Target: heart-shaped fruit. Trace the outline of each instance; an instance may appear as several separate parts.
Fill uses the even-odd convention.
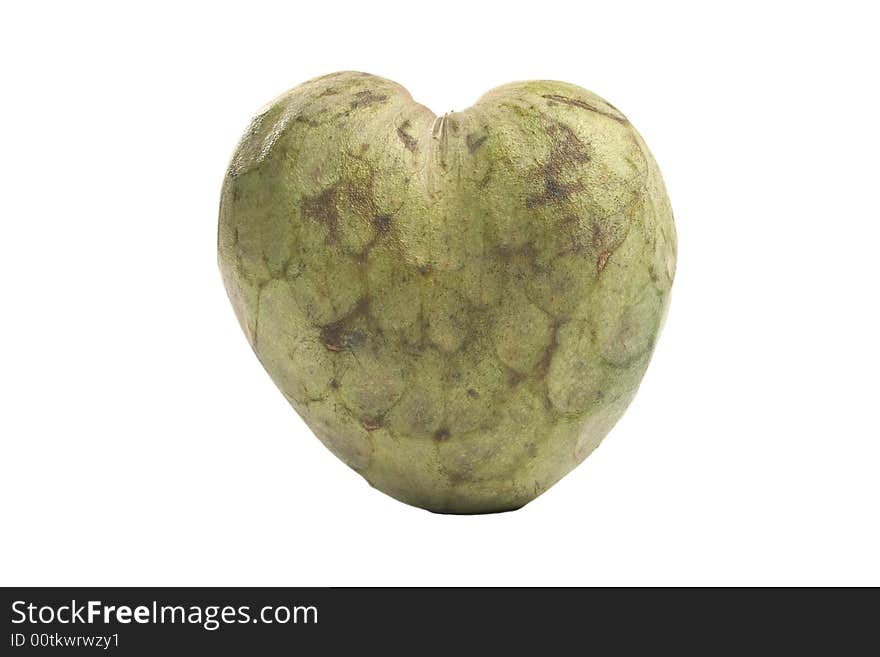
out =
[[[676,238],[672,213],[659,170],[643,140],[620,111],[594,94],[571,84],[547,81],[516,82],[490,91],[469,109],[437,117],[392,81],[364,73],[340,72],[306,82],[275,100],[254,119],[236,150],[224,182],[219,217],[219,261],[226,289],[241,325],[260,361],[293,407],[329,449],[381,491],[407,503],[440,512],[475,513],[515,509],[535,498],[587,457],[626,410],[645,372],[667,309],[676,260]]]

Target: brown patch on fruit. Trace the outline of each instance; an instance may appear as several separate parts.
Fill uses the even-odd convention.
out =
[[[364,296],[348,314],[337,320],[321,327],[319,337],[320,341],[329,351],[340,352],[363,344],[366,338],[363,332],[351,326],[356,319],[367,314],[369,307],[369,298]]]
[[[583,183],[566,184],[562,183],[552,175],[545,175],[544,190],[542,194],[534,195],[528,197],[526,203],[529,208],[538,206],[558,203],[566,201],[570,198],[572,194],[583,190]]]
[[[510,110],[517,115],[523,118],[530,118],[529,109],[533,109],[533,106],[531,106],[527,109],[518,105],[512,103],[504,102],[499,104],[499,106]]]
[[[362,264],[366,263],[372,250],[375,246],[393,227],[392,215],[383,214],[372,217],[371,222],[375,233],[361,251],[353,256],[356,260]]]
[[[587,110],[610,118],[622,124],[629,124],[628,120],[621,115],[615,114],[582,100],[568,97],[556,94],[546,94],[541,97],[549,100],[548,105],[554,101]],[[608,104],[612,109],[617,110]]]
[[[371,90],[365,90],[356,93],[354,99],[349,104],[350,110],[353,110],[384,102],[388,100],[388,96],[384,94],[378,94]]]
[[[591,241],[594,248],[600,248],[606,240],[606,238],[599,223],[593,222],[592,227],[592,237]]]
[[[364,428],[368,431],[372,431],[376,430],[380,428],[384,425],[384,418],[381,416],[372,417],[366,416],[361,419],[361,423]]]
[[[558,333],[561,323],[560,321],[554,321],[551,327],[551,337],[550,342],[535,369],[535,375],[539,378],[545,378],[548,372],[554,356],[559,346],[558,339]]]
[[[534,261],[537,257],[538,253],[534,243],[530,241],[518,246],[508,246],[504,245],[498,246],[495,250],[496,256],[503,261],[508,262],[518,257],[522,257],[528,260]]]
[[[383,234],[388,232],[392,225],[392,219],[390,215],[378,215],[373,218],[373,226],[375,230],[379,233]]]
[[[581,228],[581,220],[573,214],[565,218],[559,223],[559,227],[567,236],[570,241],[570,245],[560,250],[559,255],[571,254],[595,257],[597,266],[597,275],[603,271],[607,264],[609,258],[620,245],[625,238],[628,228],[613,224],[613,218],[592,219],[588,229]]]
[[[410,122],[407,120],[397,128],[397,135],[407,150],[414,154],[418,153],[418,143],[416,139],[406,131],[410,126]]]
[[[335,352],[341,352],[345,347],[345,343],[342,326],[336,323],[332,323],[325,326],[321,329],[320,340],[328,350]]]
[[[301,115],[297,115],[294,119],[294,121],[299,123],[303,123],[311,127],[316,127],[320,125],[318,121],[314,119],[309,117],[305,117]]]
[[[337,205],[337,190],[335,186],[330,187],[315,195],[304,197],[302,203],[302,212],[304,216],[310,218],[319,222],[325,226],[328,232],[328,241],[334,241],[338,238],[339,222],[339,215]]]
[[[546,126],[545,130],[552,140],[553,144],[552,149],[546,161],[538,170],[538,175],[543,179],[544,189],[542,193],[527,197],[526,202],[527,207],[533,207],[564,202],[568,200],[572,194],[583,190],[584,186],[582,182],[566,183],[561,180],[562,175],[567,170],[590,161],[588,145],[581,141],[570,127],[557,121]]]
[[[466,143],[468,150],[471,155],[487,140],[487,135],[476,136],[476,133],[471,133],[466,136]]]
[[[497,259],[509,266],[525,266],[536,272],[547,272],[547,267],[539,262],[539,252],[533,241],[530,241],[523,244],[515,246],[510,246],[504,245],[496,247],[492,252]],[[517,278],[521,278],[522,273],[516,273]]]

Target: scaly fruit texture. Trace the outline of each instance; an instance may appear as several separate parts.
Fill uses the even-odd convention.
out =
[[[224,181],[219,216],[219,262],[227,292],[243,330],[267,372],[313,432],[336,455],[378,489],[406,503],[439,512],[478,513],[516,509],[536,497],[585,459],[597,446],[631,402],[650,359],[667,309],[676,260],[676,237],[672,212],[657,165],[639,134],[617,108],[580,87],[556,81],[522,81],[493,89],[467,110],[438,117],[390,80],[360,72],[339,72],[306,82],[276,99],[254,119],[237,148]]]

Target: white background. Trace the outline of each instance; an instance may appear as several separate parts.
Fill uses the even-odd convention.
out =
[[[0,583],[7,585],[319,585],[880,584],[878,373],[880,250],[877,19],[864,3],[673,3],[445,2],[437,3],[142,3],[26,3],[4,6],[0,20],[2,75],[0,178],[2,321],[0,325]],[[586,86],[620,107],[644,135],[665,175],[680,235],[679,267],[667,326],[637,399],[597,453],[546,494],[519,512],[481,517],[438,516],[403,505],[368,487],[314,438],[264,374],[235,321],[215,263],[216,218],[220,186],[229,157],[252,114],[279,93],[311,77],[341,69],[367,70],[397,80],[436,112],[465,108],[491,87],[517,79],[554,78]]]

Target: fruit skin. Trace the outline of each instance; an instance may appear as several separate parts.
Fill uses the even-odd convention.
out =
[[[616,108],[583,88],[553,80],[511,83],[488,92],[470,109],[438,118],[392,81],[364,73],[340,72],[308,81],[276,99],[254,119],[237,148],[223,184],[218,233],[219,265],[236,315],[257,356],[278,387],[319,439],[374,487],[406,503],[439,512],[480,513],[517,509],[546,490],[591,453],[627,408],[645,372],[667,310],[676,261],[676,236],[672,213],[659,170],[642,138]]]

